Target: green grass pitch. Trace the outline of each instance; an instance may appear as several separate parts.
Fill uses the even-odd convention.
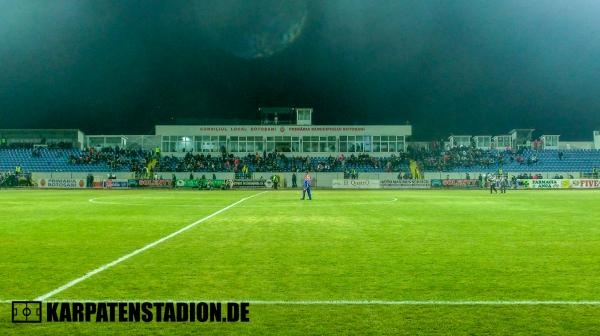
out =
[[[1,190],[0,199],[0,335],[89,334],[195,334],[280,334],[284,335],[345,334],[446,334],[453,335],[494,334],[512,335],[553,334],[596,334],[600,327],[600,304],[510,304],[514,301],[600,301],[600,191],[510,191],[505,195],[491,195],[485,191],[352,191],[314,190],[314,201],[300,201],[300,191],[270,191],[247,200],[182,233],[52,296],[49,300],[164,300],[187,301],[214,300],[243,300],[277,302],[250,304],[250,323],[73,323],[11,324],[9,300],[34,299],[102,266],[258,191],[87,190],[83,191],[45,190]],[[416,304],[373,304],[366,301],[422,301]],[[466,301],[500,301],[505,304],[446,304]],[[349,301],[345,304],[326,304],[321,301]]]

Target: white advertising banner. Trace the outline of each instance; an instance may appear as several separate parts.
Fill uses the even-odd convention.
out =
[[[533,180],[529,180],[531,184],[530,188],[539,189],[552,189],[568,187],[568,181],[563,185],[564,180],[556,179],[531,179]]]
[[[104,187],[108,189],[125,189],[129,187],[127,179],[107,179],[104,183]]]
[[[431,181],[424,179],[415,180],[411,179],[407,180],[388,179],[380,181],[380,187],[384,189],[427,189],[431,188]]]
[[[600,179],[571,179],[570,182],[570,188],[583,189],[591,189],[600,188]]]
[[[332,182],[332,188],[337,189],[380,189],[380,180],[352,179],[334,179]]]
[[[600,179],[519,179],[518,184],[524,188],[531,189],[600,189]]]
[[[40,178],[38,181],[38,187],[41,188],[86,188],[86,181],[83,179],[68,179]]]

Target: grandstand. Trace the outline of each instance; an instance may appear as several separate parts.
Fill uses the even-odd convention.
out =
[[[475,173],[479,172],[494,171],[501,167],[508,172],[590,172],[600,164],[600,151],[595,149],[551,150],[538,150],[526,149],[520,154],[524,160],[521,164],[513,155],[507,155],[502,164],[496,160],[487,165],[478,164],[470,165],[457,165],[450,168],[438,169],[434,166],[426,166],[425,171],[432,172]],[[0,171],[10,171],[20,165],[25,172],[131,172],[134,168],[128,163],[116,166],[110,164],[108,160],[100,160],[94,163],[86,162],[72,163],[70,158],[75,157],[80,158],[85,156],[87,152],[77,149],[54,149],[42,148],[37,150],[37,156],[33,154],[36,150],[29,148],[1,148],[0,153]],[[307,160],[298,158],[284,159],[280,157],[273,160],[274,171],[289,172],[293,170],[303,171],[307,169],[319,171],[341,172],[345,169],[355,169],[359,172],[371,173],[382,172],[408,172],[408,160],[412,156],[399,153],[387,158],[373,158],[369,156],[365,159],[358,159],[348,162],[343,167],[340,163],[339,157],[312,157]],[[222,172],[233,171],[233,165],[228,168],[222,164],[223,160],[220,155],[212,159],[208,158],[204,160],[207,164],[195,166],[191,169],[185,169],[185,158],[178,158],[172,159],[168,156],[163,156],[158,165],[161,172]],[[265,171],[263,166],[258,165],[252,160],[242,156],[241,162],[247,164],[251,171]],[[491,150],[481,153],[487,157],[498,157],[504,151]],[[144,155],[126,156],[126,161],[137,160],[143,160]],[[390,170],[386,171],[386,162],[398,162],[392,165]],[[217,163],[216,167],[211,169],[209,162]],[[536,158],[535,162],[526,163],[534,157]],[[559,159],[559,152],[563,154]],[[324,168],[318,168],[320,164]]]
[[[73,156],[81,156],[81,150],[75,148],[69,149],[54,149],[42,148],[35,150],[32,148],[2,148],[0,151],[0,171],[13,171],[16,166],[21,166],[24,172],[108,172],[114,170],[105,162],[101,162],[94,164],[79,165],[70,163],[69,158]],[[128,167],[122,166],[119,171],[130,171]]]
[[[467,167],[463,166],[453,168],[449,171],[456,172],[471,173],[475,172],[494,171],[501,167],[504,171],[513,173],[524,172],[532,173],[539,172],[590,172],[600,164],[600,150],[590,149],[557,150],[551,149],[537,150],[527,149],[522,152],[523,163],[519,163],[516,159],[510,160],[506,160],[501,164],[497,162],[489,166],[477,165]],[[497,152],[490,151],[491,156],[497,155]],[[534,162],[526,163],[533,158],[536,158]],[[562,153],[562,158],[559,158],[559,153]]]
[[[558,135],[542,135],[536,139],[532,137],[533,129],[514,129],[506,135],[486,136],[452,135],[445,142],[411,142],[407,140],[412,134],[410,125],[383,126],[360,125],[356,126],[311,126],[312,109],[298,109],[296,123],[276,124],[277,120],[261,120],[261,125],[199,125],[195,126],[157,125],[155,135],[86,135],[79,130],[0,130],[0,172],[12,171],[19,165],[23,172],[113,173],[141,173],[155,159],[151,171],[162,173],[198,172],[203,173],[234,173],[245,168],[249,172],[279,172],[284,173],[309,170],[318,172],[345,173],[401,173],[408,177],[415,174],[408,166],[412,159],[416,164],[414,169],[424,173],[423,177],[433,173],[466,174],[486,173],[501,170],[509,173],[588,174],[600,166],[600,138],[596,131],[592,142],[560,142]]]

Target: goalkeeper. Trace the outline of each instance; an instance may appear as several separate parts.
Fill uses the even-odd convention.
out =
[[[308,199],[311,200],[312,200],[311,191],[311,177],[308,171],[307,171],[305,175],[303,185],[303,189],[302,200],[306,199],[305,198],[306,194],[308,194]]]

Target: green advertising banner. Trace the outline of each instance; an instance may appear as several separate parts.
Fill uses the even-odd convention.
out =
[[[442,187],[443,183],[442,185],[442,180],[440,179],[432,179],[431,182],[431,187],[437,188]]]
[[[200,186],[201,180],[194,179],[192,180],[185,180],[184,183],[184,187],[192,187],[192,188]]]
[[[176,185],[177,187],[190,188],[208,188],[210,183],[210,188],[220,188],[224,185],[224,180],[222,179],[211,180],[209,179],[195,179],[189,180],[177,180]]]
[[[215,179],[217,180],[212,180],[213,184],[213,188],[222,188],[225,182],[223,179]]]

